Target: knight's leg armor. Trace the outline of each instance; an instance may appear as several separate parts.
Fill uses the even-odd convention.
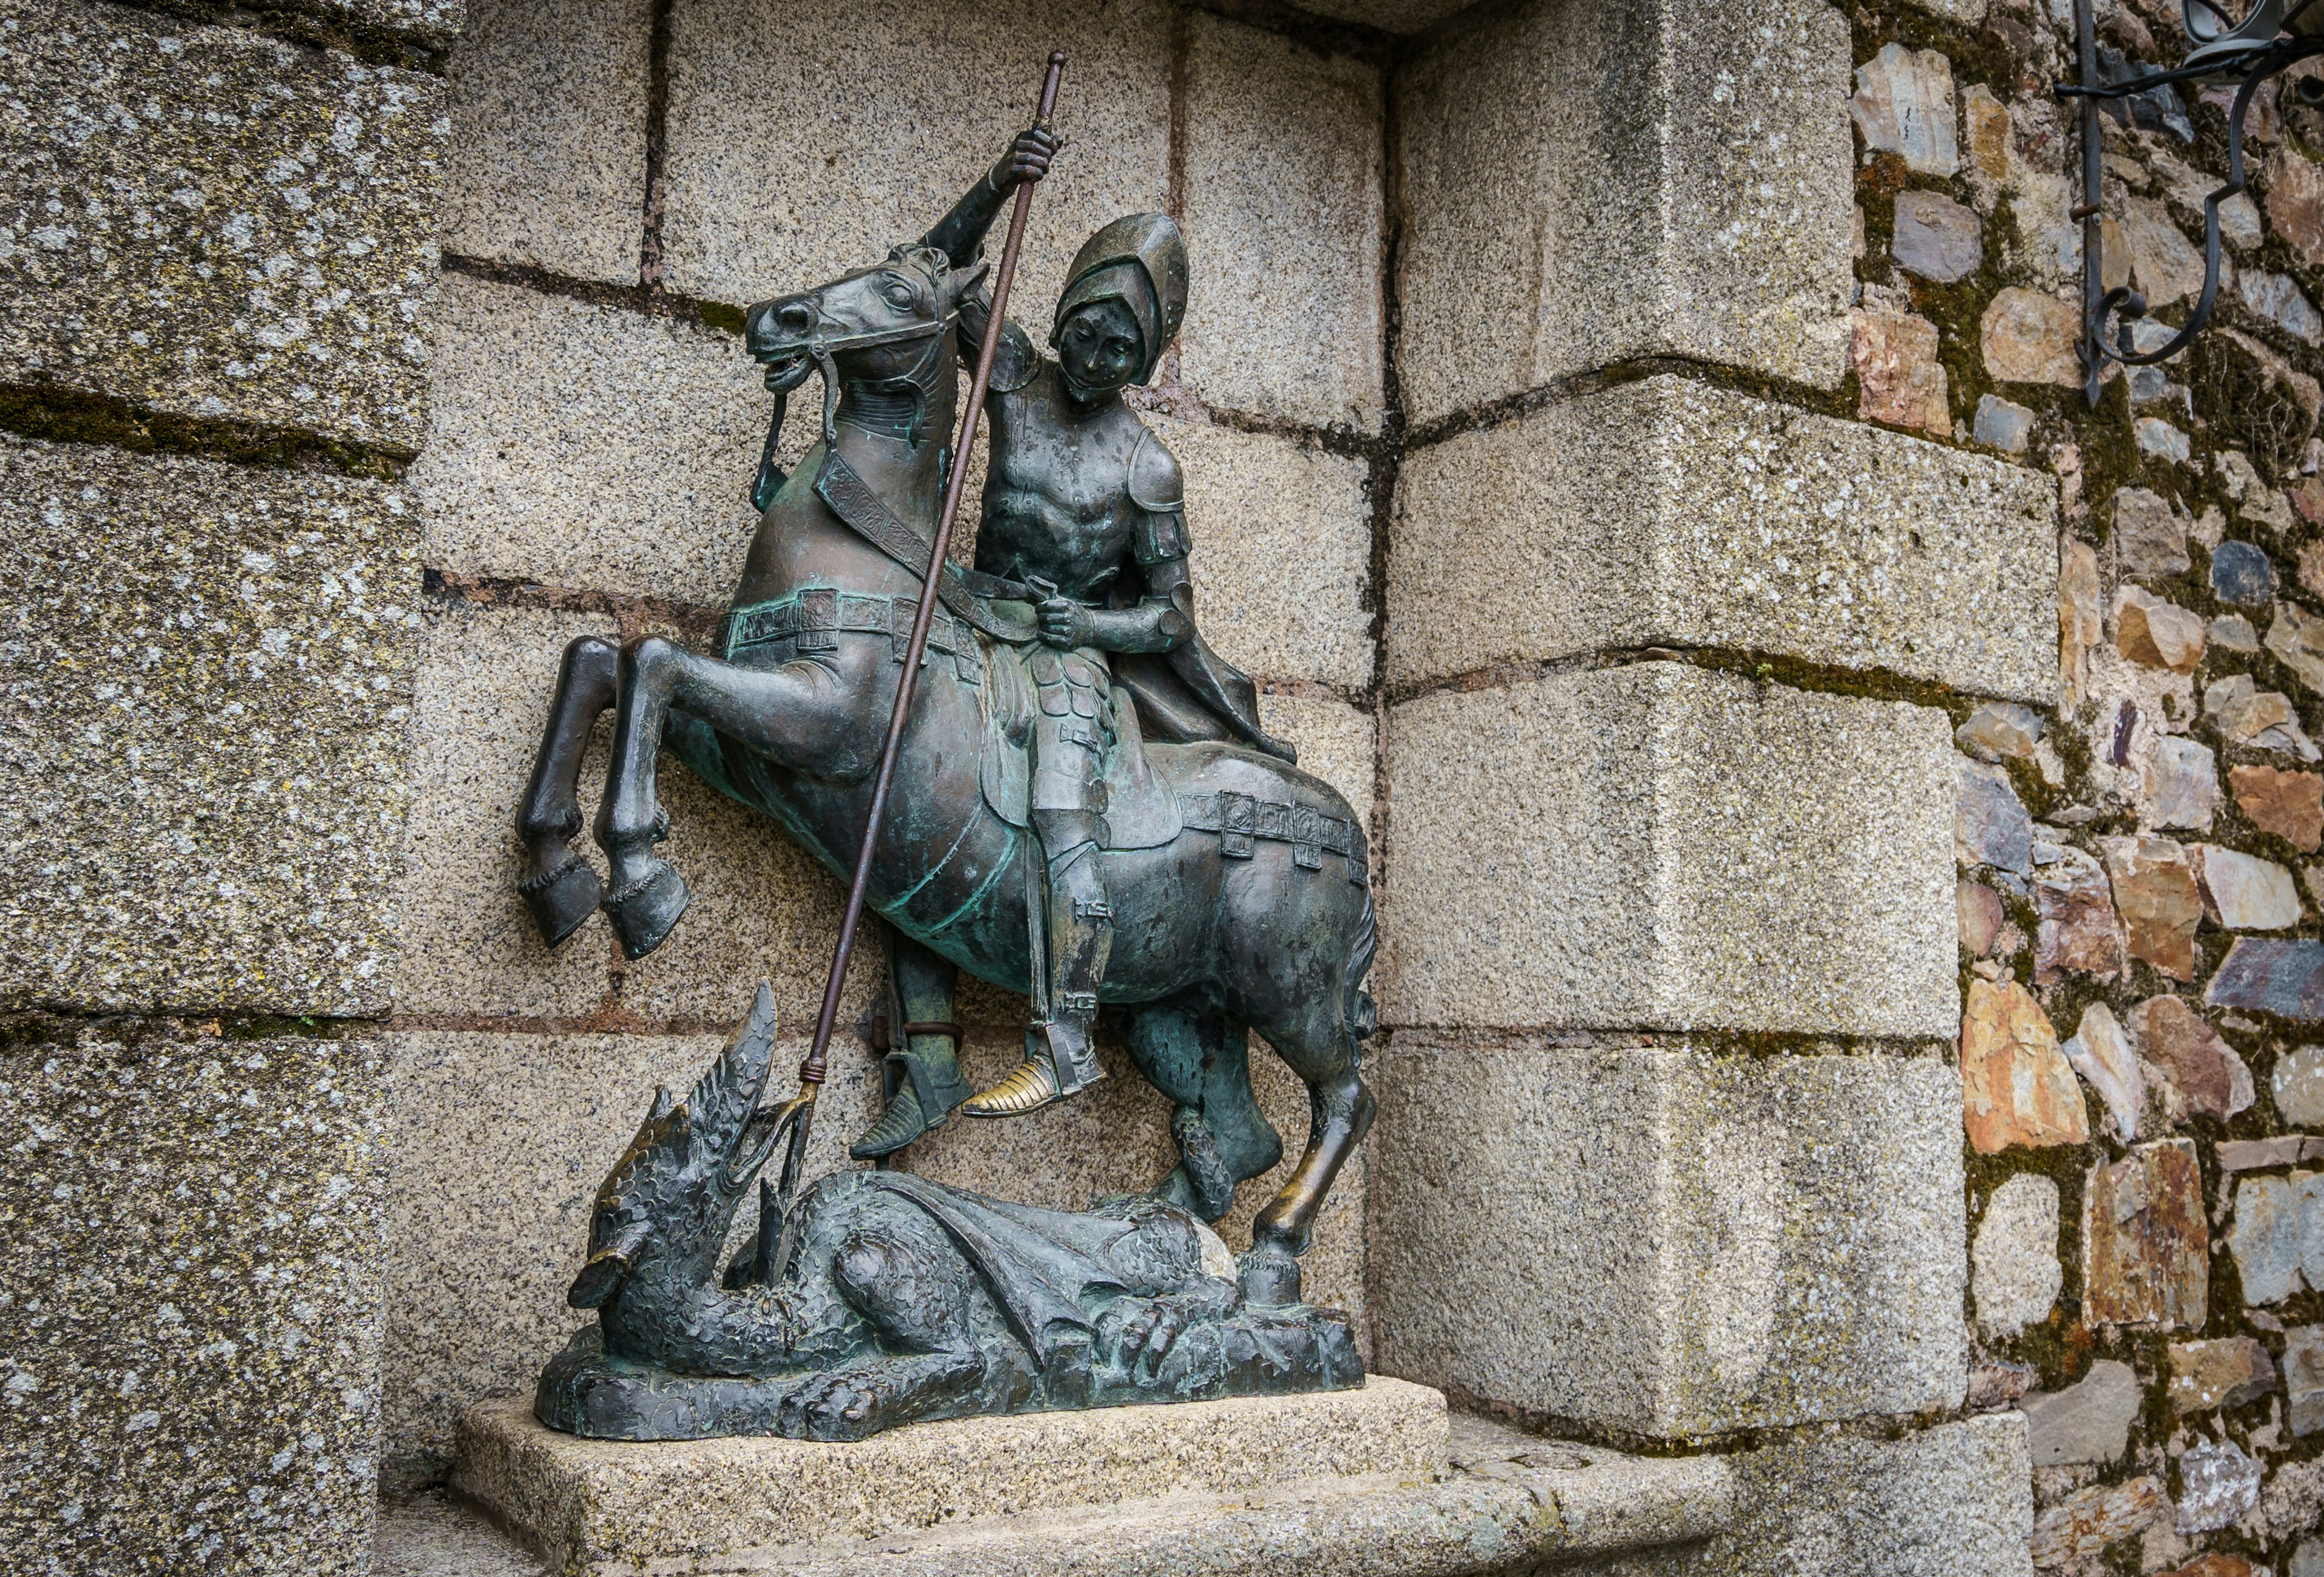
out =
[[[1102,827],[1100,816],[1107,676],[1095,653],[1038,650],[1030,659],[1040,709],[1034,726],[1030,818],[1041,853],[1047,1015],[1028,1028],[1026,1059],[1010,1075],[962,1108],[972,1117],[1011,1116],[1036,1111],[1103,1077],[1093,1047],[1098,996],[1112,940],[1112,918],[1100,868]]]
[[[1093,1035],[1098,987],[1103,977],[1112,940],[1112,917],[1100,868],[1098,817],[1087,812],[1035,811],[1032,816],[1047,858],[1050,1015],[1047,1037],[1061,1094],[1071,1094],[1103,1075],[1096,1060]]]

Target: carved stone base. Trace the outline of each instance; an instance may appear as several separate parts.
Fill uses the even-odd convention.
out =
[[[1358,1389],[1305,1395],[954,1420],[906,1426],[857,1443],[829,1444],[763,1437],[645,1443],[586,1440],[542,1426],[523,1397],[481,1403],[461,1418],[455,1485],[562,1572],[685,1572],[700,1557],[906,1535],[969,1519],[1107,1506],[1185,1492],[1216,1494],[1288,1482],[1355,1479],[1425,1484],[1447,1471],[1449,1424],[1441,1393],[1403,1381],[1374,1376]]]

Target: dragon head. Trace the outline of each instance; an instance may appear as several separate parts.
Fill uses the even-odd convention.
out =
[[[783,1137],[785,1109],[763,1110],[759,1104],[771,1069],[777,1013],[770,989],[762,982],[746,1021],[718,1059],[681,1102],[659,1087],[638,1132],[595,1194],[587,1260],[567,1293],[567,1303],[576,1308],[600,1309],[641,1281],[681,1290],[709,1285],[735,1208]]]

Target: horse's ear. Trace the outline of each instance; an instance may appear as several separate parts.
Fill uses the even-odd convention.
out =
[[[959,303],[969,297],[986,276],[990,268],[990,260],[981,254],[968,266],[950,268],[942,274],[937,281],[943,292],[947,309],[956,309]]]

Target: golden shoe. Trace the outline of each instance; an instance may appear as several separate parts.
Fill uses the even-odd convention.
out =
[[[1028,1056],[1019,1066],[997,1084],[972,1098],[959,1109],[968,1116],[982,1118],[1013,1117],[1038,1111],[1062,1098],[1053,1063],[1046,1054]]]

